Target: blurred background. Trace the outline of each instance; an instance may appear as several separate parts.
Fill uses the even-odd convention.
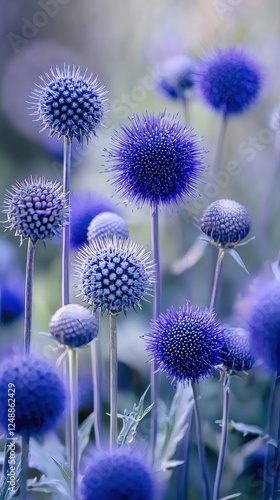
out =
[[[249,49],[263,67],[264,84],[260,99],[248,112],[229,121],[221,164],[226,175],[201,186],[200,201],[172,210],[160,210],[163,283],[163,311],[169,306],[180,307],[186,299],[201,306],[208,305],[213,281],[213,252],[209,245],[194,266],[181,261],[200,234],[196,224],[204,207],[219,198],[231,198],[246,206],[251,215],[253,224],[251,234],[257,238],[239,251],[250,274],[246,274],[227,254],[225,259],[218,311],[219,319],[233,326],[244,325],[250,300],[248,294],[253,286],[258,287],[270,274],[270,262],[276,260],[280,247],[279,214],[280,207],[279,188],[279,132],[271,127],[271,114],[280,101],[279,55],[280,49],[280,8],[278,0],[196,0],[113,1],[93,2],[89,0],[15,0],[0,4],[1,32],[0,119],[0,200],[16,180],[20,181],[30,175],[43,175],[55,179],[62,179],[62,140],[50,139],[47,132],[39,133],[40,128],[30,115],[28,100],[34,85],[40,82],[39,76],[56,66],[76,64],[96,75],[108,91],[108,113],[96,136],[86,147],[74,144],[72,186],[73,197],[78,200],[90,191],[102,192],[117,208],[129,224],[130,236],[150,246],[149,211],[125,204],[113,191],[102,154],[104,147],[110,146],[112,133],[134,113],[166,110],[171,113],[183,113],[181,101],[171,99],[159,92],[157,86],[161,65],[171,56],[185,54],[197,60],[215,48],[241,44]],[[19,248],[19,241],[0,224],[0,251],[1,332],[0,347],[3,355],[21,349],[22,337],[23,291],[26,244]],[[120,410],[131,407],[149,384],[149,365],[141,336],[149,330],[149,320],[152,313],[151,304],[145,304],[141,312],[119,320],[120,396]],[[38,246],[36,252],[34,308],[34,345],[48,356],[52,356],[52,346],[37,332],[47,332],[50,317],[60,305],[60,241]],[[261,443],[233,431],[228,442],[232,453],[226,467],[222,493],[229,495],[243,490],[242,500],[260,498],[258,476],[261,472],[258,460],[262,452]],[[234,378],[232,386],[231,416],[233,420],[264,427],[269,389],[270,374],[259,363],[246,377]],[[202,385],[204,427],[212,480],[217,458],[219,427],[215,421],[221,418],[222,389],[217,376]],[[204,147],[208,151],[206,164],[210,165],[220,119],[202,101],[195,91],[190,103],[190,122],[199,136],[204,137]],[[89,351],[85,349],[81,354],[85,359],[80,376],[84,391],[81,395],[81,421],[90,413],[92,404]],[[200,478],[196,462],[196,451],[191,449],[189,499],[198,499],[200,492]],[[108,367],[106,318],[102,327],[102,342],[104,377],[104,412],[108,405]],[[173,473],[167,499],[177,498],[177,488],[180,477],[180,467]],[[173,388],[164,379],[162,389],[164,398],[171,400]],[[239,168],[233,175],[228,167],[234,160]],[[73,301],[79,301],[73,289]]]

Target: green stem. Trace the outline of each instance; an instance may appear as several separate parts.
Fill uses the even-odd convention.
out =
[[[160,262],[159,239],[159,229],[158,210],[158,206],[151,207],[151,234],[153,257],[155,265],[155,279],[154,292],[153,315],[154,321],[159,316],[161,305],[161,279]],[[153,404],[151,411],[151,453],[152,463],[154,462],[157,437],[158,417],[159,378],[159,373],[157,373],[157,366],[154,360],[151,365],[151,400]]]
[[[187,126],[189,126],[190,122],[190,108],[189,103],[190,105],[190,100],[188,98],[184,97],[182,100],[183,104],[183,111],[184,121]]]
[[[223,471],[225,458],[226,449],[228,432],[229,411],[230,389],[230,376],[227,372],[225,375],[224,384],[223,412],[222,423],[222,429],[220,447],[217,467],[215,480],[214,487],[213,500],[219,500],[219,494]]]
[[[78,459],[78,452],[79,454],[78,445],[78,354],[76,350],[69,348],[68,352],[69,358],[69,382],[70,404],[70,418],[71,440],[71,494],[73,499],[77,499],[78,466],[79,468]]]
[[[278,376],[274,375],[272,382],[269,400],[267,419],[266,430],[267,434],[271,436],[273,435],[273,423],[274,405],[276,394],[276,380]],[[267,495],[269,483],[269,478],[268,469],[272,454],[271,449],[271,445],[267,443],[266,447],[266,451],[264,460],[263,477],[262,500],[267,500]]]
[[[24,350],[27,356],[30,352],[31,337],[32,319],[32,314],[33,292],[34,264],[35,252],[35,245],[30,238],[28,240],[27,256],[26,265],[26,269],[25,292],[25,304],[24,327]]]
[[[26,500],[27,497],[26,493],[27,487],[28,467],[29,445],[29,435],[22,437],[21,456],[21,464],[20,485],[20,500]]]
[[[222,116],[220,125],[217,138],[216,146],[214,150],[214,153],[212,163],[212,172],[209,173],[213,177],[216,173],[220,171],[221,166],[221,162],[223,147],[225,136],[226,131],[228,122],[227,118],[225,114],[222,115]]]
[[[110,449],[112,449],[116,446],[117,440],[117,402],[118,380],[118,369],[117,346],[117,334],[116,315],[109,315],[110,329]]]
[[[192,381],[192,386],[194,398],[194,406],[196,426],[196,431],[198,447],[199,458],[201,471],[202,475],[203,485],[203,500],[210,500],[210,492],[208,474],[207,467],[205,450],[202,431],[202,425],[199,404],[199,399],[196,384]]]
[[[62,240],[62,305],[67,305],[70,301],[70,288],[69,284],[70,266],[70,219],[67,225],[63,227]],[[66,200],[67,205],[70,205],[70,183],[71,161],[71,141],[68,137],[64,137],[64,149],[63,172],[63,190]]]
[[[216,266],[215,270],[214,279],[210,304],[210,310],[216,309],[216,305],[219,287],[221,278],[222,266],[223,259],[225,254],[224,250],[220,248],[218,252],[218,254]]]
[[[90,342],[91,350],[92,369],[93,385],[93,392],[94,414],[94,427],[95,441],[97,449],[101,449],[102,437],[102,430],[101,407],[101,399],[100,394],[102,394],[101,375],[101,371],[100,360],[101,358],[100,341],[98,340]]]

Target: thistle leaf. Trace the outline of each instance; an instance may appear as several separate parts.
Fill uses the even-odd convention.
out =
[[[83,422],[80,427],[78,432],[79,438],[79,461],[85,449],[89,442],[90,434],[92,427],[94,423],[94,413],[92,412]]]
[[[227,253],[229,253],[237,263],[238,265],[244,269],[247,274],[249,274],[249,272],[246,267],[243,261],[240,256],[237,252],[237,251],[233,249],[229,249],[228,251],[227,249]]]
[[[123,426],[118,437],[117,442],[118,447],[121,447],[128,443],[132,442],[136,434],[138,426],[140,422],[147,414],[151,410],[152,406],[151,405],[144,409],[144,402],[145,398],[150,386],[148,386],[144,393],[141,397],[139,401],[138,405],[134,404],[131,412],[129,414],[126,409],[123,414],[118,414],[118,418],[121,418],[123,421]]]

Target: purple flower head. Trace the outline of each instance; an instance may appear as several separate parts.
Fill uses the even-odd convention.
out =
[[[69,215],[69,208],[62,187],[58,181],[47,180],[45,177],[34,178],[30,177],[22,182],[17,182],[8,193],[4,202],[4,211],[7,215],[7,228],[15,232],[15,235],[20,237],[21,243],[25,240],[30,238],[34,244],[39,240],[51,239],[55,236],[59,235],[62,227],[68,223]]]
[[[170,58],[164,62],[160,70],[160,75],[158,81],[158,88],[168,97],[175,100],[188,98],[193,92],[195,84],[194,73],[196,66],[196,61],[185,55],[178,55]]]
[[[104,450],[87,468],[85,474],[81,482],[80,491],[82,500],[89,500],[93,499],[98,500],[155,500],[155,479],[150,467],[144,461],[130,453],[126,449],[123,448],[109,452]]]
[[[204,211],[200,223],[201,230],[217,245],[223,247],[233,247],[247,236],[251,228],[251,220],[246,208],[240,204],[232,200],[226,199],[223,199],[212,202]]]
[[[247,109],[254,103],[258,96],[262,85],[262,72],[257,62],[243,48],[233,47],[234,48],[218,49],[212,54],[206,57],[201,63],[197,71],[197,84],[206,103],[212,107],[213,109],[226,115],[241,113]]]
[[[88,228],[87,236],[88,242],[98,238],[104,239],[105,238],[112,238],[115,236],[118,238],[127,239],[129,236],[129,232],[125,220],[120,216],[112,212],[104,212],[93,218]]]
[[[223,330],[224,336],[224,342],[222,356],[222,361],[225,366],[229,369],[233,370],[238,371],[248,370],[252,368],[254,361],[251,349],[249,332],[247,330],[240,328],[231,328],[226,326]]]
[[[38,116],[37,121],[41,121],[42,130],[49,129],[49,136],[58,135],[58,138],[64,136],[71,140],[76,139],[81,143],[86,137],[87,141],[91,135],[96,133],[96,128],[100,123],[105,111],[104,104],[105,100],[103,87],[97,81],[97,79],[93,79],[92,74],[87,75],[87,71],[81,73],[80,67],[72,67],[65,65],[63,69],[50,70],[50,74],[45,73],[45,77],[41,77],[42,83],[33,90],[31,97],[33,99],[32,106],[34,116]]]
[[[255,356],[263,360],[267,367],[274,371],[280,372],[280,286],[278,282],[273,282],[265,288],[259,298],[258,302],[253,306],[248,322],[248,328],[250,335],[251,348]]]
[[[126,313],[131,308],[135,309],[140,306],[141,301],[150,290],[154,279],[154,267],[150,260],[150,252],[148,252],[139,244],[134,241],[126,239],[119,239],[115,237],[112,239],[101,239],[93,240],[90,244],[79,251],[77,258],[77,264],[76,269],[78,281],[78,288],[84,300],[96,310],[100,309],[102,313],[115,314],[122,312]]]
[[[148,113],[140,117],[136,114],[131,118],[128,126],[123,125],[119,132],[115,133],[111,149],[105,150],[108,160],[113,164],[105,170],[111,175],[117,191],[121,193],[131,201],[135,201],[140,207],[146,202],[151,206],[177,204],[185,197],[193,199],[198,195],[197,186],[205,169],[202,160],[204,156],[204,151],[198,144],[200,140],[196,136],[191,128],[180,123],[178,115],[170,116],[163,112],[156,116]]]
[[[153,322],[151,331],[147,337],[147,349],[152,355],[160,369],[165,372],[170,379],[175,379],[179,382],[190,381],[197,382],[202,377],[206,377],[211,374],[214,367],[221,362],[221,350],[223,346],[223,333],[218,323],[215,318],[215,314],[207,309],[200,309],[198,306],[194,308],[187,303],[177,311],[172,307],[162,314]]]
[[[12,271],[9,275],[0,278],[0,322],[3,324],[9,324],[15,321],[23,316],[24,310],[24,293],[25,281],[23,275],[18,271]]]
[[[87,235],[88,228],[93,218],[103,212],[107,212],[120,213],[111,201],[101,194],[96,192],[84,192],[71,197],[71,247],[76,249],[82,246],[88,242]]]
[[[97,337],[98,333],[98,318],[90,311],[81,305],[75,304],[69,304],[64,306],[63,306],[55,312],[50,321],[49,328],[50,333],[62,344],[69,346],[73,348],[82,346],[87,344]]]
[[[0,372],[0,423],[7,432],[8,426],[8,389],[11,388],[10,394],[15,394],[15,429],[17,434],[35,436],[40,436],[53,429],[64,411],[65,401],[65,390],[62,382],[56,371],[47,361],[31,354],[28,358],[19,356],[5,359],[1,365]]]

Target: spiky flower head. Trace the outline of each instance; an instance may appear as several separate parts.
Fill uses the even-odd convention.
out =
[[[11,359],[10,357],[6,359],[1,363],[0,374],[0,423],[7,432],[9,422],[8,399],[9,389],[13,389],[9,393],[15,395],[15,430],[17,434],[35,436],[40,436],[53,429],[64,411],[65,401],[65,391],[64,386],[56,370],[45,360],[33,355],[26,357],[17,356]]]
[[[177,55],[168,59],[162,64],[158,81],[158,88],[168,97],[175,100],[188,98],[192,94],[195,84],[194,74],[196,66],[196,62],[191,58],[185,55]]]
[[[90,500],[94,498],[96,500],[155,500],[155,482],[154,475],[148,465],[139,458],[130,453],[126,449],[123,448],[109,452],[105,450],[87,468],[81,483],[80,491],[82,500]]]
[[[223,199],[212,202],[204,211],[200,223],[201,230],[217,245],[223,247],[233,247],[247,236],[251,228],[251,220],[247,209],[242,205],[235,201],[228,199]]]
[[[21,182],[16,183],[7,194],[4,203],[4,211],[7,215],[7,228],[15,232],[15,235],[20,237],[21,243],[27,239],[31,239],[34,244],[39,240],[51,239],[55,236],[60,234],[61,228],[67,224],[69,219],[69,207],[64,193],[62,187],[58,181],[47,180],[44,176],[35,178],[31,177]]]
[[[130,200],[135,202],[140,206],[147,202],[150,206],[178,204],[186,197],[193,199],[198,195],[197,186],[205,169],[202,160],[204,156],[204,151],[199,145],[199,140],[194,133],[192,127],[187,127],[179,121],[179,115],[171,116],[163,112],[156,115],[147,113],[141,117],[133,115],[128,126],[122,125],[120,131],[115,133],[111,149],[105,151],[109,161],[113,164],[106,169],[111,175],[117,191]]]
[[[36,86],[31,95],[32,101],[33,116],[38,116],[37,120],[41,122],[42,130],[49,129],[49,136],[57,135],[59,138],[63,136],[71,140],[76,139],[81,143],[86,137],[87,141],[91,135],[96,133],[96,128],[101,121],[105,111],[105,96],[104,89],[91,74],[87,75],[87,70],[82,74],[80,67],[65,65],[63,69],[56,68],[55,70],[51,69],[50,74],[46,73],[41,79],[42,83]]]
[[[55,312],[50,321],[49,328],[50,333],[62,344],[69,346],[73,348],[82,346],[87,344],[97,337],[98,333],[98,319],[91,311],[80,305],[76,304],[69,304],[64,306],[63,306]]]
[[[250,336],[248,331],[242,328],[231,328],[227,326],[223,327],[224,338],[224,342],[222,356],[222,361],[225,366],[229,369],[233,370],[238,371],[248,370],[252,368],[254,361],[251,348],[250,341]]]
[[[254,103],[258,96],[262,85],[262,72],[259,65],[251,55],[247,51],[240,47],[230,47],[232,48],[219,49],[205,58],[201,63],[197,71],[197,84],[205,101],[215,110],[222,113],[226,116],[232,114],[236,114],[241,113],[249,108]]]
[[[263,292],[258,297],[258,301],[253,305],[248,322],[248,328],[250,335],[251,348],[255,356],[263,360],[267,367],[274,371],[280,372],[280,286],[278,282],[272,282],[264,288]]]
[[[115,238],[102,240],[94,240],[87,246],[80,250],[77,256],[77,264],[76,269],[78,281],[78,288],[84,300],[96,310],[100,309],[102,313],[115,314],[122,312],[126,313],[131,308],[140,307],[140,302],[150,290],[154,277],[153,265],[150,261],[150,252],[147,252],[144,247],[134,241]]]
[[[71,247],[76,249],[82,246],[88,242],[87,235],[88,228],[93,218],[103,212],[107,212],[120,213],[111,201],[101,194],[96,192],[84,192],[71,197]]]
[[[215,318],[215,314],[206,308],[202,309],[187,304],[177,311],[172,307],[153,321],[151,331],[147,336],[147,349],[153,357],[156,363],[162,371],[166,373],[168,377],[179,382],[189,381],[196,382],[202,377],[206,377],[211,374],[214,367],[221,362],[221,350],[223,346],[223,333],[218,323]]]
[[[88,237],[88,243],[97,238],[112,238],[115,236],[118,238],[127,239],[129,236],[129,232],[125,221],[122,217],[115,213],[111,212],[104,212],[93,218],[88,228],[87,239]]]

